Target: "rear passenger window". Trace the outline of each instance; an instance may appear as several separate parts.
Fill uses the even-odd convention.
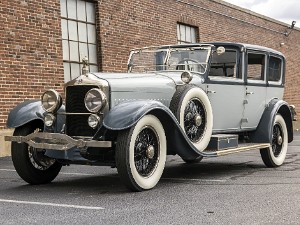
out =
[[[248,56],[247,75],[247,79],[250,80],[264,80],[265,76],[265,55],[263,54],[249,53]]]
[[[269,77],[269,81],[276,81],[274,82],[280,81],[282,72],[282,60],[279,58],[271,56],[269,61],[268,72]]]

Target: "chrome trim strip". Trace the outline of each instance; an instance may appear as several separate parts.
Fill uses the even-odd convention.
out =
[[[93,113],[73,113],[65,112],[56,113],[59,115],[90,115]]]
[[[35,148],[55,150],[66,151],[74,147],[81,148],[91,147],[110,148],[112,147],[112,142],[110,141],[103,141],[89,140],[79,139],[77,140],[65,134],[53,133],[44,133],[41,132],[37,133],[33,133],[26,136],[5,136],[5,141],[9,141],[21,143],[26,143],[30,146]]]
[[[235,153],[246,151],[248,151],[258,149],[267,148],[271,146],[269,143],[256,144],[252,143],[253,144],[243,145],[236,148],[229,149],[216,151],[217,156],[221,156],[230,154]]]

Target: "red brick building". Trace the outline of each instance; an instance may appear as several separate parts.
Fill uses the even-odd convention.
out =
[[[62,92],[64,82],[79,74],[81,57],[88,56],[92,65],[91,70],[108,71],[125,71],[129,49],[152,45],[172,44],[186,42],[227,41],[248,43],[266,46],[281,51],[286,55],[287,63],[286,73],[287,71],[285,99],[296,106],[299,114],[300,104],[299,86],[300,82],[300,29],[289,29],[288,25],[219,0],[157,0],[153,1],[141,0],[47,0],[14,0],[0,2],[0,66],[1,70],[0,83],[1,96],[0,101],[1,108],[0,115],[0,130],[5,128],[6,120],[10,109],[25,99],[39,98],[43,91],[50,88],[54,88]]]

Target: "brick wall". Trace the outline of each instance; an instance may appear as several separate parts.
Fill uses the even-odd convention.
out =
[[[177,22],[193,25],[199,28],[199,41],[223,41],[242,42],[266,46],[281,51],[286,55],[287,63],[287,73],[285,99],[291,104],[295,104],[300,114],[300,98],[298,89],[300,82],[300,30],[295,30],[287,37],[283,34],[286,30],[286,25],[232,5],[219,0],[156,0],[152,1],[144,0],[102,0],[96,1],[97,9],[97,25],[99,64],[99,69],[105,71],[125,71],[129,49],[152,45],[173,44],[177,43]],[[60,0],[14,0],[0,2],[0,67],[1,71],[0,82],[1,97],[0,128],[4,128],[9,110],[25,99],[39,98],[44,89],[54,88],[62,92],[63,79],[63,72],[60,23]],[[279,43],[285,43],[282,47]]]
[[[60,6],[59,1],[55,0],[13,0],[11,1],[0,1],[0,74],[0,90],[1,94],[0,101],[0,128],[4,128],[9,110],[19,103],[27,99],[39,98],[45,89],[54,88],[62,92],[63,78],[62,49],[61,50]]]

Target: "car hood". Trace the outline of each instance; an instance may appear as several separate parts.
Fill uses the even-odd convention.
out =
[[[165,88],[168,86],[173,88],[178,85],[182,85],[184,84],[181,78],[182,71],[166,71],[168,72],[163,72],[141,73],[92,73],[98,78],[106,80],[110,85],[111,91],[115,91],[115,88],[119,89],[120,91],[124,89],[128,90],[128,88],[146,90],[145,88],[153,88],[161,86]],[[193,79],[192,83],[198,84],[203,83],[204,80],[202,76],[196,75]],[[146,89],[148,92],[150,90]]]
[[[154,73],[144,73],[140,74],[126,73],[94,73],[95,76],[101,79],[102,79],[106,80],[109,84],[110,89],[112,92],[119,91],[141,91],[141,92],[153,90],[160,92],[161,88],[165,89],[172,88],[172,89],[176,86],[173,80],[168,77],[159,75]]]

